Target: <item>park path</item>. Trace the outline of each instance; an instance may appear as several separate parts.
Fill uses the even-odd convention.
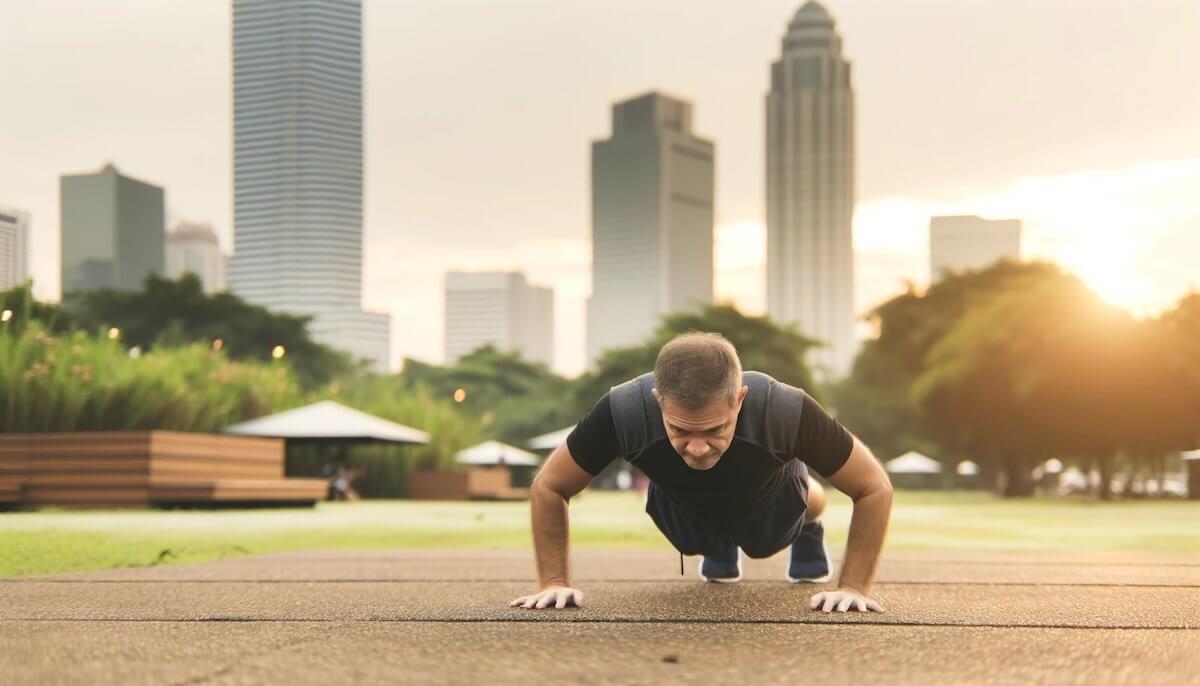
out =
[[[511,609],[507,601],[530,590],[533,565],[529,551],[308,551],[229,559],[198,565],[126,569],[80,574],[0,579],[0,670],[6,684],[205,684],[378,682],[436,684],[519,683],[558,678],[580,683],[780,683],[823,680],[886,683],[1200,683],[1200,554],[928,552],[887,554],[875,590],[887,613],[830,615],[808,611],[806,601],[819,587],[783,583],[785,559],[747,560],[744,581],[732,586],[697,582],[693,557],[680,578],[677,555],[663,551],[576,551],[572,559],[576,584],[586,592],[585,608],[557,612]]]

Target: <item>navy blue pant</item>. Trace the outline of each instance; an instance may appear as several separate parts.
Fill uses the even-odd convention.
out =
[[[768,557],[791,545],[799,536],[807,507],[808,475],[806,466],[798,460],[790,460],[783,468],[783,476],[773,496],[754,513],[740,520],[718,523],[704,520],[680,508],[662,489],[651,483],[649,489],[646,510],[657,526],[678,551],[686,555],[698,555],[728,551],[732,544],[737,544],[751,559]]]

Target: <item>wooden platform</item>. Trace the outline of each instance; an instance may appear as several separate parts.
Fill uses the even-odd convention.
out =
[[[322,479],[284,479],[284,440],[164,431],[0,434],[0,503],[23,505],[59,505],[87,507],[186,504],[312,504],[325,498],[328,483]]]
[[[528,489],[511,487],[511,475],[509,469],[504,467],[470,469],[458,471],[414,471],[409,474],[408,492],[409,498],[417,500],[523,500],[528,498]]]

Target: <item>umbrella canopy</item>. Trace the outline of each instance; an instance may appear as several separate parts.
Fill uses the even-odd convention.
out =
[[[935,460],[914,451],[910,452],[886,462],[886,469],[889,473],[898,474],[936,474],[942,472],[942,465]]]
[[[272,437],[315,442],[380,442],[425,444],[429,442],[428,434],[413,428],[392,422],[345,406],[333,401],[328,400],[225,427],[223,433],[247,436]]]
[[[526,445],[533,450],[553,450],[563,443],[576,425],[573,425],[568,427],[538,436],[529,440]]]
[[[455,454],[456,462],[462,464],[485,465],[492,465],[503,464],[511,466],[536,466],[541,464],[541,460],[538,456],[510,445],[491,440],[463,450]]]

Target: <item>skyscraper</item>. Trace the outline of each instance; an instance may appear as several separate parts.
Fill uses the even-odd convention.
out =
[[[142,291],[144,278],[150,273],[164,274],[165,210],[164,190],[160,187],[125,176],[110,163],[98,172],[90,174],[64,175],[60,178],[60,195],[62,295],[77,290],[88,291],[103,288],[131,291]]]
[[[445,361],[449,365],[466,354],[488,343],[500,350],[520,353],[527,360],[544,363],[548,367],[553,366],[554,332],[553,289],[530,285],[521,272],[452,272],[447,273],[445,288]]]
[[[16,287],[30,277],[29,268],[29,227],[30,217],[28,213],[11,207],[0,206],[0,291]]]
[[[214,293],[225,289],[226,256],[220,250],[218,240],[210,225],[181,222],[167,235],[165,260],[167,277],[177,279],[186,273],[194,273],[202,284],[205,293]]]
[[[390,369],[389,315],[362,311],[363,213],[362,21],[360,0],[233,0],[234,166],[234,250],[229,277],[231,291],[252,303],[295,314],[314,315],[308,329],[314,339],[374,360],[379,371]]]
[[[766,96],[767,262],[768,315],[784,323],[797,323],[804,334],[823,340],[828,346],[814,350],[818,371],[837,376],[848,373],[857,350],[853,289],[853,257],[852,218],[855,201],[855,115],[850,63],[842,56],[842,40],[828,11],[814,0],[803,5],[787,27],[779,60],[772,64],[770,93]]]
[[[714,143],[692,134],[691,103],[653,92],[618,103],[612,109],[612,137],[592,144],[592,293],[587,305],[587,358],[590,365],[606,349],[640,343],[652,333],[663,314],[691,309],[713,301]]]
[[[962,216],[936,216],[931,218],[929,223],[931,284],[943,279],[945,271],[961,271],[982,269],[1004,258],[1020,261],[1021,221],[1016,219],[1000,220],[989,220],[975,216],[966,215]]]

